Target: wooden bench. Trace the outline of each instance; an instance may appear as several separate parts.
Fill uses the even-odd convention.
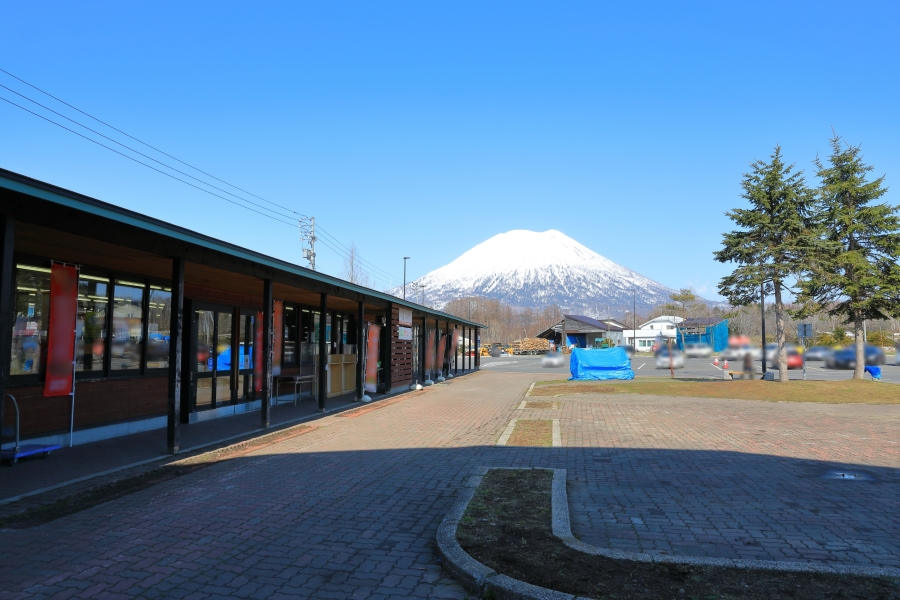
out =
[[[727,372],[730,378],[730,379],[734,380],[737,374],[742,380],[746,376],[751,379],[755,376],[756,372],[736,371],[729,370]]]
[[[291,381],[294,386],[294,405],[296,406],[299,397],[298,392],[299,388],[305,383],[309,383],[312,387],[311,391],[314,397],[317,396],[316,375],[288,375],[284,376],[275,376],[276,390],[275,392],[276,398],[279,396],[280,386],[283,381]]]

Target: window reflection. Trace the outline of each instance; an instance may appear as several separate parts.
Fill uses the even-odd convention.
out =
[[[39,374],[43,372],[46,353],[47,334],[49,315],[49,303],[50,269],[25,265],[17,265],[16,276],[16,286],[13,307],[13,322],[10,375],[22,375]]]
[[[106,330],[109,286],[109,279],[87,275],[80,275],[78,283],[78,305],[77,310],[75,355],[76,361],[76,372],[96,372],[101,375],[105,368],[104,361],[106,350]]]
[[[113,309],[113,323],[111,357],[111,370],[135,370],[140,368],[141,356],[143,344],[142,326],[143,310],[143,297],[144,289],[142,284],[117,281],[114,288]]]
[[[171,311],[171,303],[172,295],[170,289],[151,286],[149,293],[148,318],[147,353],[147,368],[167,368],[169,364],[169,354]]]
[[[197,372],[208,372],[212,370],[212,361],[211,350],[213,347],[214,325],[214,311],[200,310],[196,311],[197,323]]]

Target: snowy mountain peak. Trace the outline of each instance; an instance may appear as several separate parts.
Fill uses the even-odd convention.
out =
[[[543,231],[514,230],[496,235],[472,248],[450,263],[419,279],[417,283],[424,284],[428,303],[440,307],[452,299],[470,296],[482,296],[496,298],[515,306],[535,308],[555,304],[573,313],[594,316],[606,315],[607,307],[614,309],[632,308],[632,289],[636,290],[638,306],[646,308],[667,300],[672,290],[602,256],[557,230]]]

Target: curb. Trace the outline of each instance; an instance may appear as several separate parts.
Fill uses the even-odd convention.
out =
[[[793,572],[805,572],[856,575],[875,577],[900,577],[900,569],[891,567],[871,567],[847,565],[831,566],[809,563],[663,555],[627,552],[597,547],[578,540],[572,533],[568,505],[565,469],[541,469],[553,471],[551,494],[552,516],[552,532],[567,546],[580,552],[614,559],[650,563],[663,563]],[[467,481],[450,511],[439,526],[436,538],[438,551],[443,567],[469,591],[480,596],[489,592],[499,600],[586,600],[573,595],[533,585],[498,573],[475,559],[463,550],[456,539],[457,526],[489,467],[481,467]]]

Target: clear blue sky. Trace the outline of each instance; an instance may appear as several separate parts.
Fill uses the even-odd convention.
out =
[[[298,3],[175,2],[5,3],[0,66],[141,139],[230,182],[308,215],[347,245],[355,242],[364,258],[400,278],[404,254],[410,256],[409,279],[437,268],[494,234],[513,229],[558,229],[611,259],[674,288],[691,285],[711,299],[726,268],[711,259],[729,222],[722,213],[740,204],[739,181],[750,160],[767,157],[776,143],[810,176],[815,153],[826,153],[831,127],[853,144],[862,143],[866,160],[893,185],[900,174],[900,46],[897,42],[900,4],[893,2],[530,3],[520,2],[412,2]],[[0,102],[0,166],[302,264],[296,231],[180,184]],[[333,251],[319,245],[319,266],[338,275],[343,263]],[[38,94],[0,73],[1,83],[43,101]],[[1,97],[17,98],[0,87]]]

